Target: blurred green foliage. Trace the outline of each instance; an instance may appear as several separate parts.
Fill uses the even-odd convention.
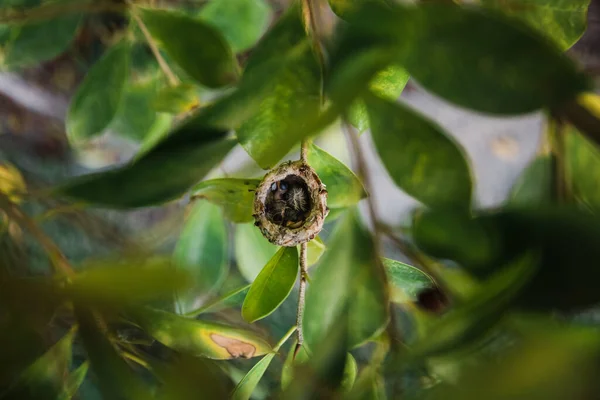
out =
[[[468,7],[441,1],[419,1],[412,5],[360,0],[301,1],[103,2],[12,0],[1,3],[0,36],[3,69],[18,72],[70,54],[90,67],[73,94],[66,121],[66,135],[75,153],[106,135],[116,135],[137,146],[138,152],[128,162],[90,173],[37,159],[23,149],[0,148],[0,399],[47,399],[334,398],[339,399],[589,399],[597,397],[600,350],[597,321],[581,324],[580,311],[598,313],[599,206],[600,120],[592,81],[563,53],[584,33],[588,0],[482,0]],[[462,147],[437,125],[396,101],[411,77],[426,89],[454,104],[479,112],[508,116],[543,110],[547,123],[543,146],[501,207],[481,210],[474,198],[474,173]],[[268,242],[254,224],[255,192],[261,180],[248,169],[231,178],[219,166],[237,145],[265,170],[273,167],[302,144],[307,163],[316,171],[328,191],[329,214],[325,228],[306,245],[280,248]],[[369,226],[358,211],[361,201],[374,208],[357,134],[370,128],[378,155],[397,187],[420,202],[409,229],[383,226],[374,209]],[[309,142],[338,120],[348,135],[357,173],[325,150]],[[103,31],[100,54],[81,52],[96,31]],[[135,224],[133,216],[146,211],[165,224]],[[308,284],[305,310],[296,288],[299,271]],[[405,256],[403,262],[385,257],[386,245],[395,245]],[[305,246],[307,271],[301,271]]]

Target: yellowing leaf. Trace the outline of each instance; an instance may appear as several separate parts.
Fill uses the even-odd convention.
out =
[[[136,311],[133,316],[135,321],[152,336],[166,346],[186,354],[214,359],[251,358],[269,353],[271,349],[268,343],[254,333],[244,329],[231,327],[220,323],[196,320],[183,317],[160,310],[145,309]]]
[[[22,195],[26,193],[27,190],[25,182],[19,170],[11,164],[7,163],[2,163],[0,166],[0,193],[4,194],[12,203],[19,203]]]

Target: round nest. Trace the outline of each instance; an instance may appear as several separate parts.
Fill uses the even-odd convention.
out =
[[[327,207],[327,190],[312,167],[301,161],[289,161],[281,164],[267,173],[256,190],[254,202],[254,212],[255,224],[271,243],[282,246],[291,247],[312,240],[321,231],[325,219],[329,211]]]

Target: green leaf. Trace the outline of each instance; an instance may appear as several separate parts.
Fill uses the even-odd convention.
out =
[[[428,89],[456,104],[479,111],[498,114],[516,114],[530,112],[540,108],[557,106],[571,99],[589,87],[585,77],[576,70],[574,64],[543,38],[496,14],[473,8],[437,5],[423,5],[414,12],[412,21],[415,38],[409,36],[413,46],[404,53],[403,64],[417,81]]]
[[[192,189],[192,197],[197,198],[205,199],[222,208],[226,218],[234,222],[239,223],[253,221],[252,213],[253,215],[254,192],[260,181],[255,179],[220,178],[201,182]]]
[[[146,384],[138,377],[121,356],[115,346],[105,334],[98,321],[97,316],[88,310],[77,308],[75,313],[80,329],[80,335],[92,369],[97,379],[98,385],[104,398],[109,399],[126,399],[139,400],[153,398]]]
[[[186,111],[199,104],[198,100],[197,89],[194,85],[188,84],[180,84],[176,86],[167,86],[160,90],[151,102],[152,107],[157,111],[167,113],[178,114]]]
[[[159,204],[179,197],[195,183],[203,178],[234,146],[236,142],[225,138],[228,132],[206,127],[190,130],[186,125],[181,125],[168,135],[159,140],[157,144],[142,155],[123,167],[102,172],[85,175],[71,180],[55,189],[60,194],[86,202],[113,208],[133,208]]]
[[[253,223],[247,224],[240,224],[235,227],[235,258],[240,272],[245,279],[249,282],[253,282],[262,269],[277,251],[278,247],[270,243],[261,233],[259,229],[255,227]]]
[[[396,101],[400,96],[410,77],[404,68],[398,65],[391,65],[378,72],[369,84],[369,88],[371,92],[382,98],[393,101]],[[360,131],[358,132],[363,132],[369,128],[369,120],[367,110],[363,100],[357,99],[350,107],[348,111],[348,121]]]
[[[549,156],[539,156],[530,163],[517,180],[511,190],[510,199],[510,203],[519,206],[537,206],[548,205],[552,203],[553,195],[553,189],[551,159]]]
[[[585,398],[587,393],[597,393],[597,359],[600,349],[600,344],[596,330],[590,327],[579,327],[566,324],[559,326],[547,323],[543,330],[535,331],[529,330],[519,334],[519,340],[512,346],[502,350],[502,356],[492,360],[484,360],[464,368],[458,380],[444,390],[432,390],[431,400],[475,400],[484,399],[497,400],[509,398],[515,400]]]
[[[232,307],[241,306],[249,290],[251,285],[247,285],[230,291],[215,299],[208,302],[201,307],[186,314],[186,316],[193,317],[205,313],[217,312],[225,308]]]
[[[360,12],[360,8],[365,5],[372,4],[370,3],[377,2],[384,3],[386,0],[329,0],[329,4],[334,13],[340,17],[344,18]]]
[[[229,269],[228,246],[228,237],[227,228],[220,209],[211,203],[202,201],[195,204],[182,230],[173,255],[177,267],[189,272],[194,282],[193,286],[187,290],[178,292],[176,295],[177,313],[184,314],[194,309],[199,297],[219,288],[226,276]]]
[[[130,139],[136,142],[143,142],[148,138],[156,135],[160,136],[166,133],[170,127],[172,119],[171,115],[159,114],[153,109],[152,104],[153,100],[157,94],[159,82],[156,78],[149,81],[129,85],[125,90],[118,112],[110,125],[110,129],[122,136]]]
[[[156,39],[172,60],[178,64],[189,76],[207,87],[216,88],[235,82],[238,76],[238,68],[230,48],[220,33],[210,26],[201,21],[182,14],[164,10],[150,9],[141,9],[141,16],[153,38]]]
[[[73,143],[87,139],[100,134],[110,124],[117,114],[123,98],[126,84],[129,76],[130,54],[130,44],[126,39],[108,49],[103,56],[88,72],[71,101],[68,112],[66,126],[68,138]]]
[[[70,373],[66,380],[65,385],[62,392],[58,398],[58,400],[69,400],[73,398],[77,393],[87,374],[89,367],[89,362],[87,361],[82,364],[74,371]]]
[[[304,320],[304,334],[307,346],[313,349],[324,340],[326,334],[337,325],[339,317],[348,309],[348,319],[353,322],[348,325],[348,340],[351,347],[359,345],[375,335],[384,328],[387,322],[387,307],[384,303],[382,282],[374,269],[377,263],[371,238],[368,232],[360,222],[356,210],[347,213],[337,225],[327,252],[322,258],[307,290]]]
[[[542,34],[550,38],[559,46],[561,50],[568,50],[582,36],[586,29],[587,21],[587,11],[591,0],[481,0],[482,5],[499,10],[510,16],[520,19],[537,30]]]
[[[393,301],[400,304],[416,300],[419,293],[425,289],[434,287],[435,283],[431,277],[422,271],[410,265],[386,258],[381,259],[386,270],[392,291],[391,296]]]
[[[367,196],[366,192],[361,182],[352,171],[341,162],[325,151],[315,145],[311,144],[308,153],[308,160],[310,164],[315,170],[326,187],[328,192],[327,205],[331,208],[341,208],[355,205],[359,201]]]
[[[446,4],[421,4],[414,6],[397,4],[389,7],[379,7],[372,3],[362,9],[352,21],[350,26],[341,33],[339,50],[332,52],[332,68],[338,71],[328,85],[332,97],[337,102],[350,101],[363,90],[370,77],[385,65],[399,63],[424,87],[451,102],[478,111],[496,114],[518,114],[531,112],[544,107],[551,108],[562,105],[590,87],[588,79],[576,69],[575,65],[545,38],[531,29],[490,10]]]
[[[69,283],[62,288],[62,293],[72,299],[78,304],[120,306],[144,303],[150,300],[171,298],[173,292],[184,288],[190,283],[188,274],[180,270],[174,270],[171,260],[167,258],[156,257],[148,259],[129,258],[97,261],[86,265],[85,269],[71,277]]]
[[[302,345],[294,361],[294,353],[296,345],[295,341],[288,353],[282,369],[281,382],[281,387],[284,391],[292,381],[294,376],[294,369],[299,366],[305,364],[309,361],[310,357],[305,347]],[[352,354],[347,353],[346,360],[341,386],[343,391],[347,392],[350,391],[356,379],[357,371],[357,364]]]
[[[326,247],[321,238],[319,236],[307,243],[307,268],[317,263],[325,251]],[[299,248],[298,246],[298,251],[300,251]]]
[[[600,189],[597,184],[597,180],[600,176],[600,152],[595,144],[591,142],[577,131],[572,128],[565,133],[566,157],[566,170],[568,182],[570,182],[573,195],[578,202],[582,203],[594,211],[600,210]]]
[[[242,79],[247,81],[254,80],[258,75],[262,79],[268,79],[268,94],[257,100],[258,110],[237,129],[238,140],[252,158],[262,167],[266,169],[272,168],[279,160],[289,152],[294,145],[314,130],[310,123],[319,115],[321,87],[321,70],[306,35],[298,7],[293,6],[267,34],[253,51]],[[279,66],[269,75],[263,77],[261,72],[268,68],[273,69],[272,63]]]
[[[72,14],[20,26],[11,26],[10,29],[11,40],[7,43],[5,52],[4,65],[10,68],[18,68],[29,67],[54,58],[66,51],[73,40],[81,19],[81,15],[76,14]]]
[[[29,398],[33,399],[38,398],[52,398],[57,396],[60,392],[63,385],[63,380],[69,369],[72,357],[72,347],[75,334],[75,330],[72,330],[60,340],[25,370],[20,376],[13,386],[4,394],[8,398]]]
[[[287,356],[285,360],[282,368],[281,381],[281,389],[285,390],[293,380],[294,371],[297,366],[304,364],[308,362],[310,358],[310,356],[305,346],[301,346],[294,360],[294,355],[297,343],[295,340],[288,352]]]
[[[220,323],[196,320],[183,317],[160,310],[145,309],[137,310],[133,316],[134,320],[145,330],[157,340],[166,346],[183,353],[190,355],[215,359],[249,358],[263,355],[268,353],[272,350],[268,343],[251,331],[225,325]]]
[[[485,213],[474,218],[447,212],[432,212],[421,215],[415,222],[413,232],[416,244],[433,256],[455,260],[474,277],[485,279],[529,251],[539,251],[539,270],[529,284],[519,295],[517,303],[520,309],[530,311],[562,310],[566,311],[579,310],[597,303],[600,297],[594,283],[599,269],[590,267],[589,260],[600,258],[600,250],[597,245],[600,238],[600,224],[597,217],[588,212],[567,208],[537,208],[515,209],[492,213]]]
[[[271,17],[271,11],[267,2],[263,0],[230,0],[226,1],[211,1],[201,9],[199,15],[201,19],[218,29],[223,35],[231,46],[233,51],[237,53],[248,49],[255,44],[268,27]]]
[[[370,96],[366,101],[375,145],[383,163],[393,180],[402,190],[430,207],[459,207],[465,209],[470,207],[472,188],[471,175],[468,164],[459,145],[453,140],[438,126],[405,106],[386,100]]]
[[[500,271],[479,288],[476,293],[457,306],[433,321],[427,328],[424,336],[411,347],[413,354],[417,357],[428,356],[444,353],[470,344],[482,337],[501,320],[505,311],[526,285],[536,270],[533,254],[525,254],[515,262]]]
[[[342,382],[341,383],[341,387],[344,392],[349,392],[352,388],[356,380],[358,369],[356,361],[351,353],[347,353],[345,366],[343,374]]]
[[[231,397],[234,400],[249,400],[254,390],[276,354],[277,353],[269,353],[254,365],[254,366],[237,385]]]
[[[242,309],[242,315],[245,320],[251,323],[270,315],[288,296],[292,290],[298,274],[299,267],[298,256],[298,250],[294,247],[282,247],[269,261],[264,267],[254,281],[245,299]]]
[[[231,397],[232,399],[241,400],[248,400],[254,392],[259,382],[272,360],[279,350],[279,349],[296,330],[294,326],[278,343],[273,349],[273,352],[269,353],[254,366],[238,383]]]

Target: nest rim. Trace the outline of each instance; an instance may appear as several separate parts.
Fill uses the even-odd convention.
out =
[[[286,247],[291,247],[313,240],[322,229],[325,219],[329,212],[327,205],[327,190],[314,169],[309,165],[301,160],[297,161],[287,161],[280,164],[268,172],[256,189],[254,201],[254,214],[255,224],[260,230],[263,236],[273,244]],[[290,175],[298,177],[307,185],[311,208],[300,226],[295,228],[289,227],[275,223],[268,218],[266,202],[272,184],[287,179]]]

